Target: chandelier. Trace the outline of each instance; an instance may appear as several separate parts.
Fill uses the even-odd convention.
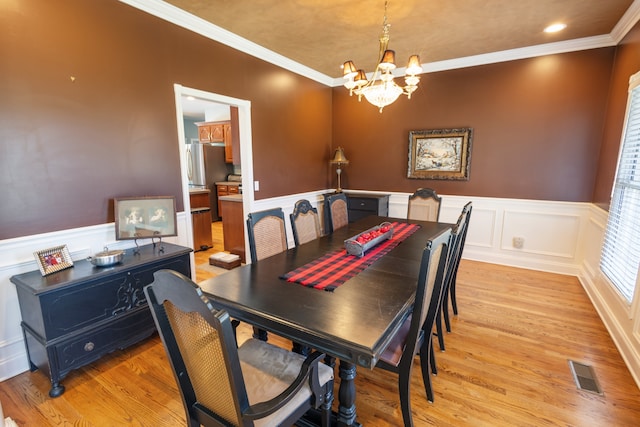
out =
[[[389,40],[389,29],[391,25],[387,23],[387,2],[385,2],[385,10],[382,31],[379,39],[380,45],[378,64],[369,81],[363,69],[357,69],[353,61],[346,61],[343,65],[344,86],[350,91],[351,97],[355,92],[360,102],[363,95],[372,104],[378,107],[380,112],[388,105],[394,102],[401,94],[406,94],[409,100],[416,89],[420,79],[418,75],[423,71],[418,54],[410,56],[406,70],[405,81],[406,86],[402,87],[395,83],[392,71],[396,68],[395,61],[395,51],[387,49]]]

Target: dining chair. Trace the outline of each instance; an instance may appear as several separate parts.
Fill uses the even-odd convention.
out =
[[[305,199],[303,199],[296,202],[293,211],[290,215],[290,220],[294,238],[295,245],[298,246],[320,237],[321,235],[317,209],[313,207],[309,201]]]
[[[458,315],[458,311],[456,297],[456,288],[457,274],[459,265],[465,245],[472,211],[472,202],[468,202],[465,206],[466,214],[465,226],[462,234],[459,251],[456,261],[454,272],[449,287],[449,292],[445,296],[445,302],[444,307],[447,307],[447,310],[445,316],[445,321],[448,325],[449,318],[448,314],[448,299],[450,298],[454,315]],[[447,330],[451,330],[449,326]]]
[[[214,309],[198,285],[182,274],[171,270],[160,270],[154,273],[154,281],[145,287],[144,291],[181,395],[188,426],[261,426],[292,425],[312,408],[321,410],[322,426],[328,426],[333,398],[333,370],[319,361],[325,356],[317,351],[307,358],[251,337],[238,348],[227,311]]]
[[[324,207],[325,211],[325,225],[326,233],[329,234],[338,229],[347,225],[348,223],[348,207],[347,198],[344,193],[337,193],[329,195],[325,195],[325,203]]]
[[[281,208],[274,208],[248,214],[247,223],[250,251],[252,262],[256,262],[260,260],[285,251],[287,250],[287,241],[284,214]]]
[[[412,312],[395,335],[391,342],[381,355],[376,367],[398,374],[398,384],[401,407],[405,427],[413,426],[410,399],[410,387],[414,356],[419,352],[422,375],[428,401],[432,403],[434,399],[430,376],[431,372],[430,358],[433,353],[433,342],[431,334],[436,316],[440,307],[440,300],[443,287],[448,248],[451,234],[450,230],[445,230],[428,242],[422,254],[416,289],[415,300]]]
[[[469,215],[471,208],[471,201],[464,206],[452,231],[451,240],[447,257],[447,264],[441,301],[441,307],[436,318],[436,335],[438,339],[439,347],[441,351],[445,351],[444,334],[442,327],[442,319],[444,319],[447,332],[451,332],[451,327],[448,308],[448,296],[458,269],[463,248],[463,241],[468,225]]]
[[[440,212],[440,208],[442,199],[437,194],[435,190],[428,188],[418,188],[413,194],[409,196],[408,205],[407,219],[412,220],[434,221],[438,221]]]
[[[273,208],[271,209],[249,213],[247,220],[247,230],[249,241],[249,246],[252,262],[257,262],[261,260],[288,250],[284,214],[281,208]],[[268,338],[267,331],[254,327],[254,337],[266,342]]]

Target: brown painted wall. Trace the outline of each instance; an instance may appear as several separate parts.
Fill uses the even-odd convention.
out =
[[[173,83],[251,101],[255,180],[261,180],[261,190],[255,198],[264,198],[327,187],[327,164],[316,159],[328,159],[331,143],[331,89],[158,19],[114,0],[30,0],[15,2],[0,2],[0,184],[0,239],[104,223],[113,221],[112,202],[113,197],[149,195],[176,195],[179,211],[183,210]]]
[[[417,187],[432,187],[442,194],[586,202],[591,201],[595,177],[614,48],[584,51],[427,74],[423,75],[419,88],[410,101],[405,97],[385,108],[382,114],[364,100],[360,103],[343,88],[334,88],[333,146],[342,145],[350,162],[343,173],[343,188],[413,192]],[[407,178],[409,131],[415,130],[458,128],[470,126],[474,130],[469,181],[418,180]]]
[[[640,36],[637,27],[626,37],[614,59],[615,47],[425,74],[413,100],[401,99],[380,114],[373,106],[349,97],[344,88],[329,88],[165,22],[114,0],[32,0],[0,3],[0,194],[0,239],[16,237],[113,221],[112,198],[139,195],[175,195],[182,211],[178,146],[173,83],[251,101],[255,178],[262,183],[258,199],[321,189],[335,185],[335,174],[328,164],[332,148],[342,144],[351,163],[342,175],[344,188],[409,192],[420,186],[432,187],[442,194],[576,201],[608,202],[626,101],[627,81],[640,63]],[[473,127],[474,135],[469,182],[406,179],[409,130]]]
[[[640,70],[640,24],[636,24],[617,47],[611,83],[611,88],[606,115],[606,119],[598,165],[598,171],[592,201],[608,209],[617,164],[628,94],[629,78]]]

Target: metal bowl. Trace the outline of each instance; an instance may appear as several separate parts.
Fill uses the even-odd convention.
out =
[[[121,262],[124,256],[124,250],[108,250],[106,247],[105,250],[96,254],[92,257],[88,258],[93,265],[100,267],[105,267],[114,265]]]

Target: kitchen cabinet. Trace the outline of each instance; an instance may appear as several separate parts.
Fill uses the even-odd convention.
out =
[[[218,210],[219,216],[223,217],[222,212],[220,197],[225,196],[239,194],[239,188],[240,182],[222,182],[220,183],[216,183],[216,190],[218,202]]]
[[[238,107],[231,106],[230,109],[230,123],[229,144],[231,145],[232,161],[233,165],[240,166],[241,164],[241,152],[240,143],[239,122],[239,118]]]
[[[238,107],[230,107],[230,120],[214,122],[199,122],[195,123],[198,127],[199,141],[203,143],[223,142],[225,146],[225,162],[237,165],[241,165],[239,135],[239,128]]]
[[[245,249],[244,224],[245,220],[243,212],[243,205],[242,196],[238,194],[237,195],[225,196],[220,200],[223,218],[223,228],[224,250],[240,256],[242,264],[246,262]]]
[[[223,142],[225,150],[225,162],[228,163],[240,164],[239,157],[239,153],[234,155],[236,150],[239,151],[239,144],[234,145],[234,140],[238,140],[237,121],[234,122],[228,121],[223,122],[201,122],[197,123],[199,136],[199,141],[203,143]],[[236,163],[234,158],[238,158]]]
[[[349,221],[353,222],[370,215],[383,216],[388,216],[388,212],[389,194],[346,194],[347,198],[347,202]]]
[[[232,142],[233,138],[231,129],[231,125],[232,124],[228,123],[223,125],[223,138],[225,146],[225,163],[233,163],[233,147]]]
[[[140,246],[138,251],[127,249],[121,263],[108,267],[97,267],[87,260],[76,261],[73,267],[45,276],[36,270],[10,277],[16,287],[22,319],[21,325],[26,345],[28,360],[32,371],[38,369],[49,377],[51,384],[50,397],[59,397],[64,391],[64,387],[60,382],[71,371],[93,362],[116,349],[123,349],[151,335],[156,329],[142,288],[154,281],[153,272],[162,269],[172,269],[190,277],[190,249],[172,244],[161,242]]]
[[[208,143],[215,142],[224,142],[224,135],[225,125],[229,122],[200,122],[195,124],[198,126],[199,141]]]

